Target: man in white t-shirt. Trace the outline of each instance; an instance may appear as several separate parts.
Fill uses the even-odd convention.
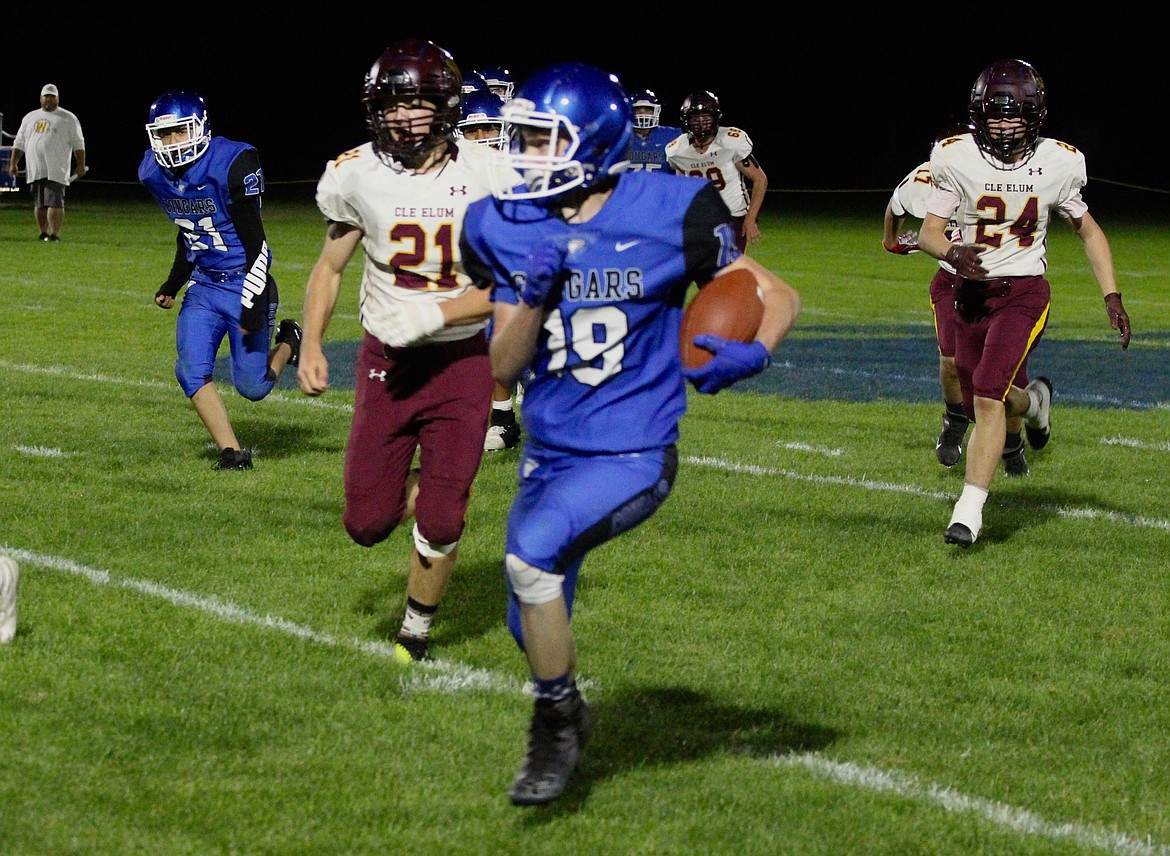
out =
[[[16,176],[21,158],[25,159],[25,177],[33,196],[35,217],[39,230],[39,241],[57,242],[64,217],[65,189],[72,180],[83,177],[87,171],[85,144],[81,125],[76,115],[60,107],[58,89],[54,84],[46,84],[41,91],[40,108],[25,115],[14,139],[12,154],[7,167],[11,175]]]

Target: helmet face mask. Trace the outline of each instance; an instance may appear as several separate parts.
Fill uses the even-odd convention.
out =
[[[472,93],[464,96],[462,113],[456,129],[456,136],[467,139],[479,144],[502,150],[506,147],[507,139],[502,111],[505,103],[492,93],[485,91]]]
[[[637,90],[630,94],[630,98],[634,113],[634,129],[639,130],[648,130],[659,126],[662,107],[661,103],[655,93],[649,90]]]
[[[507,199],[541,199],[557,197],[574,188],[589,188],[626,170],[629,165],[626,154],[632,134],[632,111],[629,100],[615,77],[589,65],[573,62],[551,66],[527,79],[503,110],[509,147],[498,156],[503,163],[521,173],[525,183],[512,187],[492,186],[493,195]]]
[[[452,136],[458,121],[462,96],[462,77],[449,52],[428,41],[408,40],[389,46],[375,62],[366,76],[362,99],[373,148],[381,161],[395,170],[418,168],[448,138]]]
[[[704,146],[713,141],[718,131],[721,118],[721,111],[718,98],[708,91],[697,91],[688,96],[684,101],[680,113],[682,125],[692,145]]]
[[[1046,90],[1042,79],[1031,65],[1021,60],[1000,60],[983,70],[972,89],[969,109],[977,143],[982,151],[995,160],[1011,164],[1031,156],[1038,138],[1041,126],[1046,116]]]
[[[211,137],[208,117],[203,99],[195,93],[180,91],[171,91],[159,96],[150,106],[149,119],[145,126],[149,142],[157,163],[166,169],[175,169],[193,163],[207,151]],[[169,137],[177,131],[182,139],[165,141],[163,137]]]

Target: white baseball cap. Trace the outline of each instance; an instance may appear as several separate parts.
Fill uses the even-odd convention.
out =
[[[52,96],[58,96],[58,91],[57,87],[53,84],[46,84],[41,91],[41,96],[51,95]]]

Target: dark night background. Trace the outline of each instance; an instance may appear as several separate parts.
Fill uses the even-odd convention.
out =
[[[1055,31],[1036,6],[1001,38],[990,24],[821,8],[829,21],[801,22],[775,7],[760,15],[725,18],[739,23],[734,37],[717,35],[721,26],[644,12],[655,26],[638,24],[578,7],[544,5],[542,15],[505,4],[489,15],[461,16],[441,6],[383,6],[382,22],[344,9],[344,22],[320,10],[244,19],[201,35],[199,14],[156,25],[106,22],[118,32],[90,32],[61,21],[39,34],[34,23],[0,47],[0,104],[6,132],[15,133],[22,115],[37,107],[40,87],[50,81],[61,89],[61,106],[78,114],[86,134],[91,188],[136,184],[136,167],[147,145],[143,125],[153,97],[170,88],[190,88],[205,96],[214,133],[257,145],[270,186],[301,187],[308,198],[327,159],[366,140],[359,94],[364,74],[385,45],[403,37],[429,38],[450,50],[461,67],[506,66],[518,81],[548,63],[569,59],[591,62],[617,74],[628,88],[653,88],[664,102],[663,124],[678,125],[678,108],[689,91],[708,88],[723,102],[724,123],[748,131],[774,194],[859,190],[885,193],[927,155],[930,138],[945,126],[965,117],[968,92],[982,68],[1001,57],[1018,57],[1034,63],[1049,88],[1049,117],[1043,132],[1085,150],[1090,181],[1085,195],[1092,209],[1165,211],[1170,180],[1154,131],[1164,123],[1165,47],[1145,51],[1139,37],[1148,24],[1112,15],[1108,26],[1079,20],[1068,32]],[[428,22],[419,14],[429,8],[433,17],[461,23]],[[1041,35],[1020,39],[1031,28]]]

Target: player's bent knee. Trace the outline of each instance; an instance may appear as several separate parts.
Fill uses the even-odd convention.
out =
[[[252,401],[259,401],[265,398],[271,391],[274,387],[274,383],[266,379],[262,379],[257,381],[241,381],[236,383],[236,389],[239,394],[246,399]]]
[[[395,527],[384,523],[368,520],[357,520],[347,515],[343,517],[343,524],[351,539],[358,544],[365,547],[371,547],[386,539]]]
[[[416,521],[413,527],[413,537],[416,548],[420,555],[426,558],[435,559],[446,556],[452,552],[458,544],[458,539],[445,543],[437,543],[424,538]]]
[[[213,380],[211,376],[191,369],[186,363],[180,361],[175,364],[175,377],[186,397],[191,398],[201,389]]]
[[[513,554],[508,554],[505,559],[505,568],[514,593],[523,604],[536,605],[550,602],[562,594],[563,576],[546,572],[525,562]]]

